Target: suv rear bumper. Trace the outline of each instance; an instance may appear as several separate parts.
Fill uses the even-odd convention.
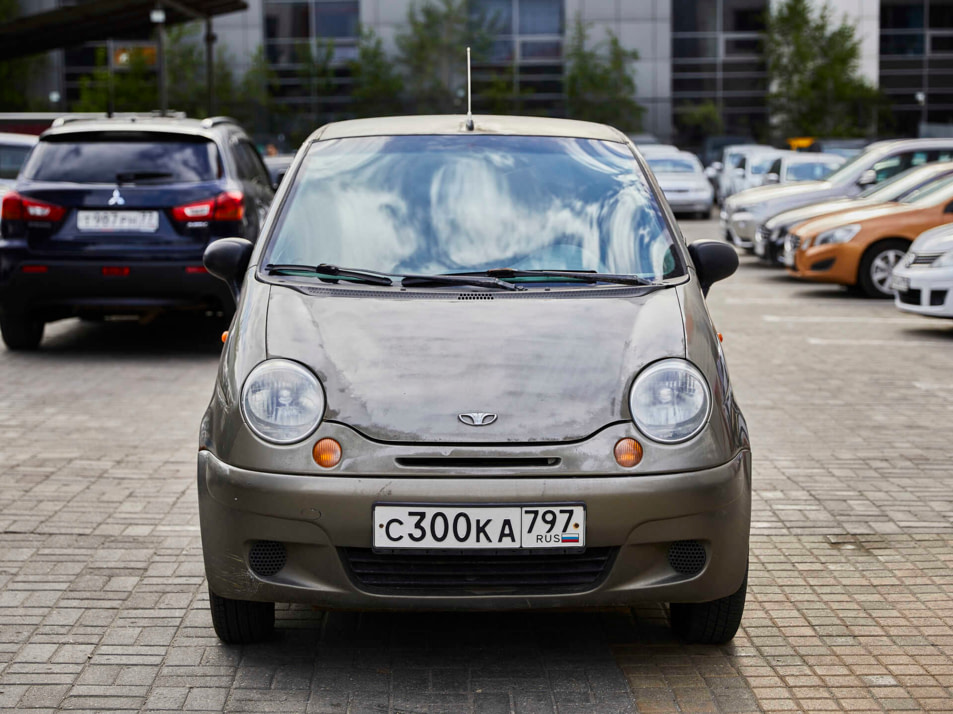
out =
[[[15,257],[5,254],[0,263],[0,310],[29,310],[57,317],[84,312],[96,312],[106,314],[150,312],[159,309],[194,309],[198,308],[227,309],[232,305],[232,297],[225,283],[204,271],[200,256],[185,260],[88,260],[33,257],[25,253]]]

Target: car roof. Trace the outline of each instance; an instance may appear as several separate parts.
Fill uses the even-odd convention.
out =
[[[827,161],[835,161],[846,162],[846,158],[838,154],[821,152],[787,152],[789,162],[802,163],[807,163]]]
[[[38,142],[38,137],[33,135],[5,132],[0,132],[0,143],[5,145],[26,146],[31,146]]]
[[[194,136],[200,136],[211,139],[223,130],[236,132],[242,130],[235,121],[224,117],[217,117],[201,120],[192,118],[148,116],[122,116],[122,117],[64,120],[57,120],[52,127],[41,133],[40,139],[64,135],[128,130],[142,132],[177,133]]]
[[[473,115],[474,130],[466,130],[466,117],[459,115],[421,115],[349,120],[327,124],[312,134],[309,141],[359,137],[403,135],[454,135],[458,134],[491,135],[542,136],[591,139],[624,143],[628,141],[624,134],[613,128],[603,124],[573,120],[536,117],[481,115]]]
[[[953,138],[918,138],[916,139],[901,139],[880,141],[870,144],[865,147],[864,153],[869,153],[875,151],[883,151],[883,152],[906,148],[913,149],[949,148],[953,146]]]

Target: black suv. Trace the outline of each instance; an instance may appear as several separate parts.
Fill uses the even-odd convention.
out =
[[[163,310],[186,309],[231,310],[232,298],[225,284],[208,274],[201,261],[207,243],[228,235],[256,239],[275,191],[258,150],[235,121],[222,117],[200,120],[182,118],[126,117],[75,121],[59,120],[39,138],[12,191],[3,196],[0,226],[0,324],[3,340],[10,349],[35,349],[40,343],[45,323],[70,316],[91,317],[120,314],[150,315]]]

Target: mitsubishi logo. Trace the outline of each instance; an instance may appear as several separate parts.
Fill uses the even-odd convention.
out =
[[[497,414],[491,413],[474,412],[459,414],[458,419],[463,423],[470,426],[486,426],[494,423],[497,419]]]
[[[113,191],[111,198],[110,198],[107,203],[110,206],[121,206],[125,204],[125,199],[121,195],[118,188]]]

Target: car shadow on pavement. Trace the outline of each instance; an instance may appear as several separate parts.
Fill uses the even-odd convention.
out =
[[[38,355],[102,355],[110,358],[154,356],[220,354],[222,347],[221,333],[228,328],[228,322],[220,317],[207,317],[203,315],[166,315],[146,323],[135,320],[84,321],[73,319],[48,324]]]
[[[944,339],[953,341],[953,320],[936,321],[933,327],[924,326],[913,328],[906,328],[902,329],[904,336],[914,339],[933,339],[939,343]]]
[[[392,711],[411,712],[458,711],[635,712],[647,707],[701,705],[703,710],[757,711],[751,691],[730,661],[733,648],[684,645],[672,636],[663,606],[653,605],[633,611],[621,607],[582,611],[384,613],[380,612],[320,612],[301,605],[278,606],[276,638],[266,644],[225,649],[238,658],[238,672],[228,700],[229,707],[241,709],[254,706],[266,691],[274,707],[276,694],[284,697],[290,711],[307,701],[308,712]]]

